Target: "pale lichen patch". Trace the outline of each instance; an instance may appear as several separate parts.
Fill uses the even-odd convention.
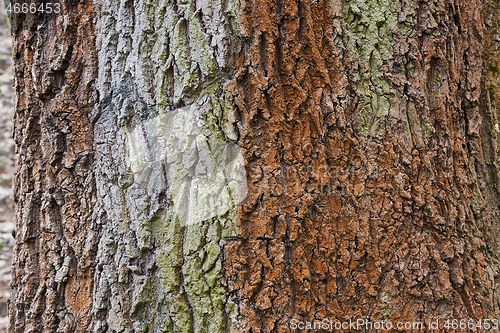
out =
[[[389,81],[383,75],[383,66],[390,56],[394,42],[393,33],[398,27],[398,15],[400,11],[399,2],[370,0],[344,1],[343,8],[343,13],[346,23],[346,37],[349,60],[354,74],[351,78],[360,98],[358,105],[358,125],[362,135],[379,136],[384,134],[384,118],[390,114],[391,105],[398,105],[396,94]]]
[[[221,275],[220,241],[235,234],[235,206],[241,199],[240,188],[245,180],[244,176],[231,177],[245,169],[236,142],[238,137],[232,108],[226,100],[223,89],[230,60],[231,29],[235,29],[236,2],[211,0],[197,1],[164,1],[142,0],[131,2],[100,0],[97,5],[100,13],[97,19],[100,72],[97,85],[100,93],[99,118],[95,128],[98,145],[96,150],[101,157],[97,170],[102,197],[103,235],[99,248],[98,262],[108,264],[108,270],[120,272],[117,277],[101,272],[96,275],[96,285],[108,286],[94,296],[99,307],[94,311],[107,314],[103,321],[94,323],[95,328],[104,327],[118,331],[132,329],[137,332],[145,332],[152,327],[163,332],[224,332],[228,330],[225,311],[228,301],[219,280]],[[131,279],[138,282],[125,292],[116,292]],[[153,284],[139,283],[146,275],[155,280]],[[115,299],[109,303],[110,292]]]

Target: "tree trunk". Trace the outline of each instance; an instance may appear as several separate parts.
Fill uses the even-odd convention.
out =
[[[17,146],[17,171],[14,188],[17,230],[10,312],[12,332],[287,332],[316,323],[340,324],[361,319],[373,322],[421,322],[427,326],[439,319],[440,330],[447,321],[499,319],[500,192],[498,143],[500,90],[498,24],[500,5],[494,0],[375,1],[203,0],[61,1],[61,14],[13,15],[16,109],[14,138]],[[368,326],[349,327],[343,331],[364,331]]]

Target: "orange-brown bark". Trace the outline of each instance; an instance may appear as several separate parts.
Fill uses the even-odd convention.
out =
[[[249,199],[240,209],[240,238],[225,246],[225,282],[239,310],[238,332],[289,332],[291,319],[309,321],[326,319],[337,321],[369,317],[373,320],[414,321],[497,318],[499,314],[494,292],[498,279],[498,237],[499,224],[495,142],[490,134],[494,127],[491,115],[484,109],[483,44],[484,35],[480,3],[476,1],[399,2],[398,30],[392,30],[390,54],[375,65],[390,88],[388,113],[378,122],[375,114],[368,132],[363,132],[363,99],[368,95],[377,99],[378,91],[363,91],[358,84],[362,63],[345,39],[350,28],[340,1],[274,1],[242,1],[240,18],[245,41],[230,88],[239,114],[240,144],[245,151],[249,175]],[[413,21],[409,30],[403,26]]]
[[[498,319],[500,205],[497,140],[498,53],[497,28],[498,6],[494,1],[464,0],[401,1],[241,0],[237,19],[225,0],[209,10],[193,4],[165,2],[158,6],[159,20],[153,2],[105,1],[101,8],[90,1],[65,1],[62,15],[19,15],[13,18],[14,52],[17,99],[14,135],[17,147],[17,173],[14,187],[17,227],[11,311],[11,332],[102,331],[201,331],[208,328],[241,332],[289,332],[291,320],[344,322],[361,318],[394,322]],[[213,133],[235,142],[243,151],[247,167],[249,191],[246,201],[238,208],[238,235],[229,234],[231,213],[182,226],[171,200],[163,161],[144,161],[144,170],[158,172],[157,182],[142,182],[131,166],[130,132],[137,129],[149,150],[162,134],[145,125],[157,115],[171,115],[183,107],[190,112],[210,100],[202,116],[215,119]],[[225,98],[229,97],[237,116],[238,133],[232,132],[233,119]],[[199,51],[213,46],[213,58],[203,58]],[[95,38],[99,46],[99,74]],[[176,22],[172,31],[166,22]],[[228,299],[237,305],[234,313]],[[219,267],[224,273],[217,282]]]

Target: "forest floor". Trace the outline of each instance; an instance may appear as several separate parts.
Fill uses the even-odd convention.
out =
[[[7,300],[10,296],[11,265],[12,251],[14,241],[12,235],[14,228],[14,204],[11,195],[12,177],[14,170],[14,143],[12,139],[11,130],[12,119],[14,108],[14,91],[12,84],[11,36],[3,4],[0,4],[0,332],[7,332]]]

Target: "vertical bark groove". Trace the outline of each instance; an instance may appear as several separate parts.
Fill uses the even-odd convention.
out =
[[[498,241],[488,235],[498,232],[498,194],[491,184],[497,183],[488,170],[492,161],[490,116],[482,108],[483,29],[479,1],[457,1],[451,5],[445,1],[421,2],[416,6],[408,1],[381,4],[377,1],[243,2],[240,14],[245,52],[239,55],[235,78],[229,86],[240,116],[240,143],[247,161],[249,176],[249,197],[241,208],[239,233],[242,240],[225,246],[225,276],[230,294],[238,306],[237,332],[288,332],[290,319],[306,321],[329,319],[343,321],[369,316],[373,320],[428,320],[442,315],[447,318],[497,318],[498,310],[493,292],[498,273],[496,266]]]
[[[97,67],[93,36],[93,22],[92,5],[88,1],[77,4],[67,3],[61,5],[65,18],[60,15],[15,15],[12,20],[12,32],[14,36],[13,52],[15,75],[15,87],[17,94],[14,137],[16,144],[16,163],[18,172],[14,181],[14,196],[16,203],[16,240],[12,287],[13,293],[10,305],[10,331],[15,332],[57,332],[82,331],[89,325],[91,318],[94,260],[97,242],[96,229],[92,214],[95,201],[95,182],[92,171],[93,161],[93,133],[90,118],[96,98],[94,87]]]
[[[94,314],[98,318],[89,329],[94,331],[139,332],[224,332],[228,330],[227,300],[220,282],[220,241],[234,233],[234,206],[229,176],[222,169],[227,162],[229,171],[233,165],[234,142],[237,138],[232,111],[228,106],[222,83],[230,71],[233,3],[217,1],[134,1],[128,6],[112,1],[103,0],[96,3],[99,59],[98,89],[100,93],[100,116],[95,125],[98,196],[98,211],[106,212],[98,222],[103,229],[98,251]],[[212,202],[211,198],[226,200],[226,205]],[[218,176],[204,177],[216,168]],[[110,272],[119,272],[118,277]]]
[[[484,36],[484,67],[482,87],[483,95],[483,104],[480,105],[484,111],[484,117],[489,119],[488,128],[491,139],[485,141],[490,150],[490,161],[483,172],[484,185],[488,190],[488,194],[485,199],[488,203],[484,209],[484,221],[482,226],[485,237],[485,241],[492,267],[486,273],[495,277],[495,294],[493,299],[495,310],[500,312],[500,264],[498,256],[500,252],[500,244],[498,240],[500,237],[499,215],[497,207],[499,207],[498,196],[500,192],[499,165],[499,120],[500,82],[498,69],[500,68],[500,48],[499,27],[498,20],[493,19],[500,16],[500,3],[486,0],[482,1],[483,7],[482,13],[485,31]]]
[[[17,100],[14,136],[17,148],[17,173],[14,188],[17,230],[11,311],[11,332],[290,332],[290,321],[369,319],[399,321],[499,318],[499,239],[498,116],[498,20],[500,9],[494,0],[381,1],[377,0],[244,0],[240,1],[100,0],[62,3],[62,15],[14,16],[13,25]],[[238,173],[246,165],[246,178]]]

